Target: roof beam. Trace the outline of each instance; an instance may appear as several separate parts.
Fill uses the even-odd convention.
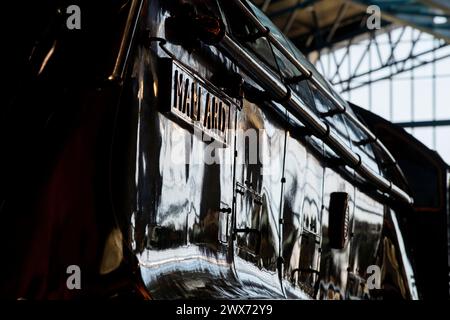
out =
[[[450,119],[446,120],[441,120],[421,121],[416,121],[408,122],[394,123],[397,125],[404,128],[410,128],[427,127],[446,126],[450,126]]]
[[[418,0],[422,3],[427,5],[444,11],[445,13],[450,14],[450,2],[447,0]]]
[[[296,5],[291,6],[272,12],[271,12],[267,15],[272,19],[282,15],[290,13],[299,9],[302,9],[308,7],[312,5],[316,2],[322,0],[305,0],[302,2],[294,4]]]

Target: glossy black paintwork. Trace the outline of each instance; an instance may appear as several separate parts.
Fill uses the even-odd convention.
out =
[[[421,298],[426,300],[445,299],[446,294],[449,290],[448,277],[448,223],[449,219],[448,186],[448,166],[438,154],[428,148],[400,127],[395,126],[374,114],[366,111],[357,106],[353,106],[357,112],[378,135],[386,145],[394,150],[394,154],[402,168],[412,193],[416,200],[412,211],[399,212],[397,219],[405,239],[406,249],[410,254],[416,277],[417,285]],[[397,177],[393,173],[392,178],[400,181],[402,177]],[[394,145],[402,147],[393,148]]]
[[[24,107],[37,94],[40,98],[36,103],[49,106],[50,112],[37,112],[44,118],[53,117],[44,134],[48,149],[38,146],[33,150],[43,157],[28,170],[38,176],[27,193],[20,188],[12,196],[5,193],[2,213],[10,216],[23,210],[33,222],[24,228],[20,221],[10,218],[18,235],[6,234],[4,239],[13,239],[20,253],[6,268],[22,270],[1,289],[4,296],[39,298],[71,298],[79,296],[102,296],[125,292],[156,299],[191,298],[315,298],[334,299],[378,297],[365,286],[367,266],[374,264],[389,269],[395,281],[390,284],[396,297],[415,298],[415,289],[407,272],[408,261],[398,229],[390,225],[396,204],[387,201],[380,192],[364,185],[364,179],[337,161],[334,152],[319,139],[305,134],[301,123],[285,111],[283,105],[239,92],[236,83],[240,76],[250,88],[261,90],[250,74],[245,73],[214,45],[170,41],[165,22],[168,17],[177,15],[180,9],[177,1],[148,0],[143,3],[126,66],[125,78],[106,83],[109,67],[87,68],[96,65],[97,56],[65,55],[65,49],[75,46],[70,41],[56,50],[45,70],[45,78],[37,76],[26,89],[34,94],[13,104],[14,108]],[[202,142],[192,126],[167,111],[167,80],[170,75],[160,59],[175,61],[222,99],[230,102],[230,129],[255,129],[261,132],[260,152],[268,162],[249,164],[248,153],[252,147],[246,143],[241,131],[229,131],[228,144],[214,154],[221,160],[216,165],[195,161],[196,157],[207,154],[213,142]],[[350,196],[351,237],[344,250],[331,249],[328,244],[328,212],[330,192],[347,192]],[[65,288],[65,269],[69,264],[79,264],[86,272],[85,291],[71,292]],[[308,106],[315,111],[329,108],[327,101],[305,82],[292,86]],[[341,116],[326,119],[344,141],[353,148],[351,140],[356,135]],[[214,1],[188,1],[201,13],[223,18]],[[93,73],[75,72],[76,77],[64,83],[64,67],[74,61]],[[109,44],[99,43],[98,48],[115,57],[118,51],[118,38]],[[126,16],[126,7],[118,10],[109,14]],[[371,151],[361,155],[369,163]],[[23,193],[31,195],[24,202]],[[25,136],[30,137],[33,131],[29,129]],[[30,117],[27,123],[36,124]],[[116,23],[118,30],[124,23]]]
[[[181,159],[192,159],[194,153],[204,153],[209,144],[201,141],[178,120],[158,110],[157,88],[161,75],[156,72],[159,58],[168,56],[182,63],[195,74],[211,82],[213,87],[219,85],[213,75],[222,68],[227,72],[238,72],[238,68],[212,46],[201,45],[191,52],[178,44],[172,44],[169,39],[162,50],[158,42],[152,42],[149,47],[139,46],[134,57],[129,89],[131,97],[122,107],[132,114],[124,119],[132,119],[134,131],[130,138],[131,143],[122,153],[127,155],[129,161],[126,165],[130,195],[124,199],[136,199],[128,207],[130,245],[139,258],[144,281],[155,298],[208,296],[217,297],[319,297],[368,297],[368,288],[359,293],[346,290],[348,279],[357,277],[360,286],[366,276],[366,268],[375,262],[380,241],[385,205],[359,191],[347,177],[342,176],[339,169],[327,167],[326,160],[329,155],[320,141],[310,142],[317,147],[311,147],[303,138],[291,137],[285,125],[287,118],[269,111],[267,106],[255,104],[245,99],[231,111],[237,128],[263,130],[263,153],[269,158],[271,167],[267,168],[262,164],[248,164],[249,159],[234,164],[224,161],[215,165],[173,165],[170,157],[175,151]],[[347,247],[340,251],[327,248],[327,206],[329,192],[344,191],[351,195],[352,238]],[[149,38],[165,38],[164,19],[175,13],[165,11],[157,1],[151,1],[148,10]],[[238,131],[235,142],[228,147],[235,149],[237,157],[247,154],[249,147]],[[230,219],[228,235],[219,234],[219,225],[224,224],[223,219]],[[220,212],[221,207],[233,208],[229,217]],[[241,72],[244,80],[256,86],[248,75]],[[186,141],[185,147],[175,146],[179,140]],[[348,130],[336,119],[334,124]],[[346,132],[341,139],[349,139]]]

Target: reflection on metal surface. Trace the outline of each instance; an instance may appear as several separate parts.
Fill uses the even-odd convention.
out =
[[[56,41],[55,41],[51,48],[48,52],[43,61],[38,72],[38,76],[39,75],[42,73],[51,57],[53,55],[56,45]]]
[[[103,254],[102,262],[100,266],[100,274],[106,274],[111,272],[117,269],[120,265],[123,259],[123,240],[121,231],[119,229],[115,229],[111,231],[111,232],[106,241],[105,248]]]

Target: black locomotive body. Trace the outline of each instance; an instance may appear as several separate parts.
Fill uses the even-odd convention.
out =
[[[396,217],[412,210],[406,182],[391,155],[299,51],[249,1],[182,0],[121,0],[113,1],[74,1],[82,10],[81,30],[66,30],[65,1],[49,5],[49,25],[43,24],[37,42],[32,41],[33,52],[18,86],[12,86],[8,108],[2,111],[2,144],[7,151],[2,159],[2,212],[7,230],[2,234],[9,262],[4,263],[2,295],[27,298],[65,298],[133,293],[151,298],[292,298],[309,299],[418,298],[414,277]],[[69,290],[66,286],[67,268],[76,264],[82,271],[82,290]]]

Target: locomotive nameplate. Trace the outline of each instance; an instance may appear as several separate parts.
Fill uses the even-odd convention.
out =
[[[198,130],[208,137],[207,142],[211,138],[224,144],[227,145],[230,126],[230,116],[232,107],[234,102],[212,85],[195,75],[175,61],[167,59],[161,62],[164,72],[160,74],[163,78],[170,74],[170,86],[167,81],[162,87],[165,97],[161,97],[162,111],[169,113],[182,121],[191,127]],[[166,92],[170,89],[170,93]]]

